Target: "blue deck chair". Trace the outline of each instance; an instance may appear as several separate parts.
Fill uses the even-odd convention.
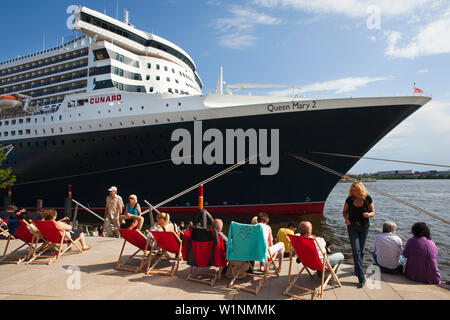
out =
[[[272,256],[270,254],[268,244],[268,239],[265,238],[262,226],[258,225],[242,224],[234,222],[231,222],[228,239],[227,258],[230,261],[229,268],[232,268],[232,273],[233,277],[228,286],[230,288],[247,291],[257,295],[261,289],[268,277],[273,272],[269,271],[270,267],[274,260],[276,253]],[[250,261],[259,261],[265,263],[265,270],[263,274],[258,274],[253,270],[250,272],[241,270],[242,268],[247,262],[251,266]],[[252,277],[252,280],[260,279],[255,289],[237,284],[234,282],[242,275]],[[274,275],[279,276],[279,275],[275,267]]]

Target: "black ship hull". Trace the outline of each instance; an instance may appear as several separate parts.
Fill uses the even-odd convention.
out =
[[[18,181],[12,188],[12,202],[19,206],[34,207],[37,199],[42,199],[45,207],[62,208],[68,192],[68,185],[72,185],[72,197],[81,203],[95,209],[103,210],[108,188],[113,185],[118,187],[120,195],[124,198],[130,194],[136,194],[142,205],[144,199],[156,204],[231,166],[227,165],[186,164],[176,165],[170,161],[172,148],[177,142],[171,142],[171,133],[178,128],[185,128],[194,136],[194,122],[182,122],[106,131],[57,136],[44,138],[4,141],[4,145],[11,143],[15,147],[3,165],[12,167]],[[213,127],[224,133],[226,129],[279,129],[279,169],[276,175],[260,175],[261,165],[246,164],[205,185],[205,207],[212,212],[221,214],[232,213],[255,214],[262,210],[272,214],[287,214],[322,213],[326,199],[340,178],[287,155],[293,153],[307,158],[344,174],[356,163],[357,159],[331,157],[317,154],[313,152],[332,152],[362,156],[392,129],[421,106],[417,105],[394,105],[388,106],[344,108],[291,113],[273,113],[261,115],[214,119],[202,121],[203,131]],[[193,191],[168,203],[164,209],[170,213],[197,211],[197,193]],[[3,198],[8,193],[3,189]]]

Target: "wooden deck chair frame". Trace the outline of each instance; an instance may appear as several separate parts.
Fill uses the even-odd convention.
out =
[[[3,258],[0,261],[0,263],[4,263],[19,264],[24,261],[30,259],[34,251],[34,245],[35,247],[38,243],[40,237],[38,231],[33,231],[32,234],[32,241],[28,243],[28,242],[23,241],[24,243],[19,247],[14,250],[8,254],[6,254],[11,240],[15,240],[12,236],[8,237],[8,240],[3,254]],[[20,255],[13,254],[18,251],[26,245],[27,245],[29,246],[28,251],[29,252],[25,255],[22,254]],[[34,230],[32,226],[26,220],[22,220],[26,225],[30,229]],[[18,259],[11,261],[5,260],[11,257],[16,257],[20,259]]]
[[[213,287],[216,282],[216,281],[221,279],[221,276],[223,271],[223,267],[205,267],[203,268],[191,266],[190,271],[186,279],[186,280],[207,284]],[[208,278],[200,278],[202,279],[197,278],[195,278],[199,276],[205,276]],[[209,268],[209,273],[203,270],[207,268]],[[214,268],[219,268],[217,269]]]
[[[4,233],[8,238],[9,239],[11,238],[13,240],[16,238],[10,233],[8,229],[5,229],[1,227],[1,224],[5,225],[3,226],[8,226],[8,222],[9,221],[5,220],[0,219],[0,233]]]
[[[274,260],[277,255],[277,251],[272,255],[268,247],[268,255],[267,262],[264,263],[265,269],[263,274],[259,274],[255,273],[251,265],[250,261],[242,261],[236,264],[234,269],[232,269],[233,278],[228,285],[229,288],[246,291],[254,294],[258,295],[268,277],[271,275],[276,275],[274,276],[279,277],[279,273],[274,263]],[[258,283],[254,289],[240,284],[236,284],[235,282],[241,274],[245,274],[247,276],[251,276],[252,280],[259,279]],[[240,272],[241,269],[244,263],[249,263],[250,268],[252,272]],[[274,271],[270,271],[272,264],[274,267]],[[233,268],[230,262],[228,267]]]
[[[136,273],[141,271],[145,265],[145,261],[150,259],[152,252],[150,243],[150,239],[145,236],[141,231],[137,230],[134,230],[139,234],[145,239],[146,243],[144,250],[140,249],[140,248],[134,253],[126,260],[122,263],[120,263],[123,253],[125,246],[128,241],[124,239],[124,241],[115,269],[118,270],[122,270],[131,271]],[[130,260],[137,254],[141,251],[143,251],[143,255],[140,262],[139,266],[134,267],[134,266],[129,265],[125,264]]]
[[[59,243],[52,242],[46,239],[43,235],[38,226],[33,222],[33,223],[40,232],[44,241],[43,245],[42,245],[38,251],[37,245],[34,246],[34,250],[32,254],[32,258],[25,264],[45,264],[49,265],[53,263],[59,259],[62,255],[72,248],[72,245],[76,247],[81,254],[83,251],[76,243],[80,238],[82,236],[72,240],[68,232],[59,227],[57,223],[53,221],[55,227],[63,234],[60,236],[61,240]],[[55,246],[58,254],[52,255],[44,255],[44,253],[54,248]],[[50,258],[44,261],[36,260],[38,258]],[[67,244],[67,248],[63,250],[63,244]],[[35,242],[36,245],[36,239]]]
[[[151,252],[157,251],[157,253],[151,255],[148,261],[147,267],[146,274],[158,274],[162,275],[173,276],[178,271],[180,263],[182,260],[182,241],[177,234],[173,231],[164,231],[167,232],[171,232],[174,236],[179,244],[179,249],[175,257],[171,257],[169,253],[165,250],[161,248],[157,249],[155,247],[157,244],[157,242],[150,231],[148,232],[152,237],[153,241],[151,247]],[[169,261],[173,261],[172,264],[171,270],[154,270],[157,265],[161,262],[164,257]],[[152,263],[153,258],[157,258],[156,259],[153,264]]]
[[[336,282],[336,286],[343,287],[337,276],[335,272],[338,266],[338,264],[332,267],[326,255],[323,251],[318,242],[315,236],[312,236],[315,243],[319,249],[323,257],[322,263],[323,267],[322,269],[321,284],[319,287],[314,290],[300,286],[295,284],[304,270],[306,269],[311,278],[315,279],[308,267],[302,265],[302,268],[295,278],[292,282],[290,281],[291,277],[292,264],[294,252],[293,246],[290,242],[289,236],[287,238],[290,244],[290,258],[288,278],[288,285],[283,295],[287,295],[299,300],[307,300],[297,295],[290,292],[291,288],[296,288],[300,290],[309,292],[313,294],[313,299],[319,298],[322,299],[323,297],[324,288],[327,286],[332,277]],[[330,273],[325,281],[325,272],[328,267]]]
[[[213,266],[207,267],[199,267],[191,266],[190,271],[186,279],[186,280],[207,284],[213,287],[217,280],[220,280],[221,278],[224,267],[217,267]],[[197,278],[200,276],[206,276],[206,278]],[[209,269],[206,272],[205,269]]]

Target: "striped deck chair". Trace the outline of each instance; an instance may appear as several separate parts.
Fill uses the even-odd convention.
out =
[[[5,235],[8,239],[11,238],[11,239],[15,239],[15,237],[11,234],[10,233],[8,229],[8,220],[4,220],[0,219],[0,233]]]
[[[293,287],[313,294],[313,299],[319,298],[323,298],[323,292],[329,281],[333,277],[338,287],[343,287],[335,273],[338,265],[332,267],[325,253],[320,246],[315,236],[310,237],[306,236],[287,235],[290,242],[290,260],[288,280],[288,286],[283,294],[293,297],[293,298],[303,300],[301,297],[290,292]],[[296,285],[296,283],[300,275],[305,269],[312,278],[314,278],[309,269],[310,269],[322,272],[321,285],[314,290]],[[301,262],[303,267],[292,282],[290,281],[291,277],[291,270],[294,253],[294,249]],[[330,271],[330,274],[325,281],[325,271]],[[321,252],[323,259],[320,258],[317,249],[318,247]]]
[[[136,273],[141,271],[144,265],[145,265],[145,261],[149,259],[152,253],[151,249],[150,238],[148,238],[138,230],[122,229],[118,229],[124,239],[124,241],[116,266],[116,270],[123,270],[132,271]],[[138,248],[138,250],[122,263],[121,262],[122,255],[127,242],[134,246]],[[143,253],[139,266],[126,265],[126,263],[136,256],[141,250]]]
[[[45,264],[49,265],[59,259],[63,254],[72,249],[72,245],[76,247],[81,254],[83,251],[76,243],[80,238],[73,239],[70,237],[70,233],[62,229],[58,226],[56,222],[52,221],[31,221],[38,229],[44,241],[44,244],[38,254],[36,245],[33,252],[32,257],[26,264]],[[58,252],[52,255],[49,251],[54,249]],[[50,258],[44,261],[40,260],[37,260],[37,258]],[[63,246],[65,244],[68,246],[63,251]],[[48,251],[50,253],[44,255]]]
[[[24,220],[19,220],[17,230],[15,234],[15,238],[23,241],[23,244],[16,249],[7,254],[7,250],[9,246],[10,242],[13,238],[9,237],[4,252],[3,257],[0,261],[0,263],[10,263],[19,264],[25,260],[28,260],[32,255],[34,251],[34,246],[38,244],[39,236],[38,232],[34,230],[30,224]],[[28,244],[28,253],[19,255],[15,254],[18,251]],[[12,257],[19,258],[12,260],[6,260]]]
[[[228,286],[228,287],[253,293],[257,295],[263,286],[269,275],[279,276],[277,269],[270,271],[277,253],[271,254],[268,245],[268,239],[265,238],[262,226],[260,225],[241,224],[233,221],[230,226],[229,239],[227,251],[227,258],[230,262],[228,268],[232,268],[232,273],[233,277]],[[253,288],[234,283],[242,276],[250,276],[254,282],[259,279],[255,288]],[[256,273],[251,266],[251,261],[259,261],[264,263],[265,269],[262,274]],[[250,266],[251,272],[246,272],[241,269],[247,262]]]
[[[154,255],[150,256],[150,258],[148,262],[146,274],[160,274],[164,275],[173,276],[178,270],[180,263],[182,259],[182,241],[176,233],[172,231],[149,231],[154,241],[152,242],[151,251],[156,249],[159,251]],[[163,270],[159,269],[155,270],[155,267],[163,260],[169,261],[173,261],[171,270]],[[156,260],[152,266],[152,262],[153,256]],[[170,254],[176,255],[173,258]]]
[[[216,229],[208,230],[200,228],[189,228],[184,234],[182,251],[183,255],[183,260],[187,261],[187,264],[191,266],[189,274],[186,279],[187,280],[208,284],[212,287],[217,280],[221,278],[222,271],[227,266],[225,245],[223,240]],[[211,270],[205,270],[205,268],[209,269]]]

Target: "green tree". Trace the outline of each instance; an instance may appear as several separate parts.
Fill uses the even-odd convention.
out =
[[[4,189],[8,187],[9,185],[13,185],[14,184],[16,180],[16,176],[12,174],[12,169],[11,167],[5,168],[3,168],[2,164],[4,160],[5,160],[7,156],[5,155],[3,150],[0,150],[0,189]]]

